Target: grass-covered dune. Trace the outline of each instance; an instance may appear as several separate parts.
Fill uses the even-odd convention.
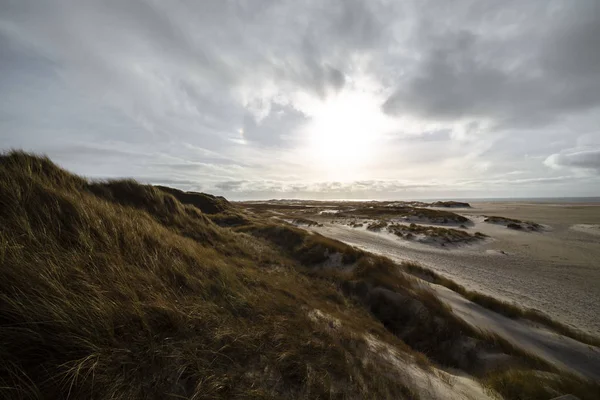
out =
[[[460,224],[470,222],[468,218],[449,211],[406,206],[371,206],[362,208],[356,208],[349,211],[340,212],[335,216],[344,217],[383,218],[381,217],[398,218],[405,218],[409,220],[419,221],[420,220],[432,223],[449,223]]]
[[[195,205],[184,205],[164,190],[127,181],[92,183],[59,169],[49,160],[18,152],[0,157],[0,398],[142,399],[187,398],[311,398],[328,397],[403,398],[410,390],[384,373],[381,366],[363,362],[366,343],[351,326],[375,333],[389,342],[398,340],[362,309],[347,302],[329,282],[310,279],[294,270],[297,262],[276,252],[261,240],[217,226]],[[334,336],[310,319],[309,311],[316,309],[334,315],[349,326]]]
[[[443,228],[439,227],[423,226],[412,223],[410,225],[402,224],[394,224],[388,225],[387,230],[396,235],[407,240],[412,240],[419,235],[424,237],[423,242],[434,242],[442,245],[449,244],[454,244],[469,243],[483,239],[487,236],[479,232],[471,234],[463,230]]]
[[[452,385],[439,377],[438,366],[458,368],[477,377],[493,393],[501,393],[507,398],[547,398],[551,395],[573,392],[585,400],[599,387],[558,372],[552,367],[463,323],[429,291],[388,259],[377,257],[328,238],[280,222],[258,218],[219,197],[139,184],[131,180],[92,182],[67,172],[46,158],[18,152],[0,155],[0,399],[204,399],[227,398],[262,399],[397,399],[430,398],[413,379],[426,373],[452,391]],[[480,354],[505,353],[514,362],[484,374]],[[538,385],[530,379],[539,370],[545,371],[545,381]],[[375,342],[395,353],[392,363],[390,354],[372,350]],[[516,386],[531,397],[514,396]],[[408,374],[417,367],[422,373]]]
[[[485,216],[484,222],[492,224],[503,225],[510,229],[517,230],[539,231],[543,229],[543,227],[535,222],[518,220],[505,217],[493,216]]]

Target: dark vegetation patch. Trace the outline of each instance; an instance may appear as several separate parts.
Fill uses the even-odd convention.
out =
[[[411,218],[425,220],[434,223],[464,223],[469,222],[468,218],[462,216],[449,211],[424,208],[420,208],[405,206],[371,206],[369,207],[363,207],[340,212],[335,216],[339,217],[381,218],[385,217],[390,218]]]
[[[232,227],[242,225],[249,223],[247,216],[236,206],[231,203],[221,196],[214,196],[209,194],[197,192],[186,192],[176,189],[157,185],[156,188],[175,197],[178,201],[185,205],[189,205],[194,207],[206,214],[209,219],[218,225],[224,227]]]
[[[232,205],[222,196],[215,196],[208,194],[197,192],[186,192],[173,188],[157,185],[155,187],[165,192],[170,194],[182,203],[192,205],[207,214],[216,214],[224,212],[231,209]]]
[[[485,216],[484,222],[495,224],[503,225],[510,229],[517,230],[540,231],[543,227],[539,224],[529,221],[523,221],[509,218],[505,217],[493,216]]]
[[[291,226],[274,222],[257,222],[250,225],[238,228],[238,232],[244,232],[265,240],[274,245],[285,254],[305,266],[318,265],[328,261],[330,256],[334,254],[341,254],[342,258],[342,266],[352,264],[365,256],[364,252],[341,242],[321,235],[317,233],[310,234],[304,230]]]
[[[521,223],[522,221],[505,217],[493,216],[486,216],[484,220],[484,222],[501,224],[512,223]]]
[[[395,235],[407,240],[411,240],[415,239],[416,235],[422,235],[430,239],[434,239],[437,243],[444,244],[455,244],[468,243],[482,239],[486,237],[485,235],[478,232],[473,235],[465,231],[456,229],[438,227],[424,226],[413,223],[409,225],[401,224],[392,224],[387,227],[387,230]]]
[[[325,202],[308,201],[288,203],[272,201],[268,202],[247,202],[239,203],[239,206],[254,213],[271,215],[304,216],[320,216],[321,211],[329,218],[339,219],[344,218],[386,219],[399,218],[422,220],[438,224],[460,224],[471,223],[469,219],[450,211],[431,209],[429,203],[415,202]],[[328,213],[332,208],[340,212],[334,213]]]
[[[323,226],[322,224],[312,220],[304,218],[294,218],[292,221],[293,224],[298,225],[304,225],[310,227],[317,226],[315,227]]]
[[[435,207],[456,208],[471,208],[470,204],[465,202],[449,201],[438,201],[430,204],[432,205],[430,206]]]
[[[388,222],[384,220],[378,220],[368,224],[367,229],[367,230],[374,231],[379,231],[382,229],[387,227],[388,226]]]

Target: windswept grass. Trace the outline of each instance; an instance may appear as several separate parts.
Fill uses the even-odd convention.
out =
[[[485,378],[484,382],[485,386],[499,393],[507,400],[544,400],[556,398],[566,393],[571,394],[582,400],[593,400],[597,399],[600,392],[600,385],[590,382],[584,382],[572,377],[559,376],[555,374],[550,374],[537,371],[514,369],[511,370],[494,373]]]
[[[481,334],[456,317],[432,292],[424,290],[388,258],[375,256],[332,239],[247,213],[217,197],[193,193],[183,194],[130,181],[90,182],[60,169],[48,159],[14,151],[0,157],[0,397],[11,399],[78,398],[101,399],[212,399],[219,398],[272,399],[398,399],[419,397],[413,388],[370,351],[365,336],[373,336],[427,368],[430,361],[471,371],[477,367],[476,354],[464,349],[464,342],[474,338],[483,347],[503,350],[520,357],[527,357]],[[502,388],[503,379],[497,378],[489,386]]]
[[[409,206],[399,206],[381,205],[374,203],[375,204],[367,207],[365,206],[342,211],[334,215],[337,217],[344,217],[349,218],[353,217],[370,218],[397,218],[402,217],[427,220],[433,223],[467,223],[470,219],[449,211],[415,207]]]
[[[322,224],[312,220],[304,218],[294,218],[292,221],[293,224],[298,225],[303,225],[311,227],[312,226],[323,226]]]
[[[379,231],[382,229],[387,227],[388,226],[388,222],[384,220],[378,220],[373,222],[372,222],[367,226],[367,230],[372,231]]]
[[[505,217],[493,216],[486,216],[484,222],[503,225],[510,229],[518,230],[522,230],[526,229],[532,231],[538,231],[542,229],[541,225],[531,221],[523,221],[509,218]]]
[[[273,244],[287,255],[298,261],[303,265],[308,266],[321,264],[329,260],[330,256],[336,254],[340,254],[343,265],[354,263],[366,254],[360,250],[347,245],[339,241],[325,237],[317,233],[310,234],[304,230],[296,227],[275,222],[256,222],[243,227],[238,228],[238,232],[244,232],[265,240]]]
[[[311,280],[296,270],[296,263],[245,234],[219,228],[194,207],[183,205],[169,194],[129,181],[91,184],[56,167],[47,159],[13,152],[0,158],[0,397],[11,399],[61,398],[117,399],[214,398],[405,398],[410,390],[375,364],[364,363],[362,331],[371,331],[387,342],[396,343],[396,339],[362,309],[346,301],[333,286],[322,280]],[[336,316],[346,328],[332,334],[327,326],[316,324],[306,314],[315,308]]]
[[[422,235],[427,238],[435,240],[442,244],[452,244],[467,243],[479,240],[487,237],[479,232],[473,235],[463,230],[448,228],[425,226],[412,223],[410,225],[402,224],[392,224],[387,227],[388,231],[404,239],[411,240],[415,238],[415,235]]]
[[[427,281],[444,286],[455,292],[460,294],[467,299],[488,309],[512,319],[525,319],[539,323],[563,335],[587,344],[594,346],[600,346],[600,338],[577,330],[552,319],[548,316],[539,311],[530,309],[524,309],[516,305],[498,300],[492,297],[477,292],[471,291],[453,281],[438,274],[415,263],[406,262],[401,265],[406,271]]]

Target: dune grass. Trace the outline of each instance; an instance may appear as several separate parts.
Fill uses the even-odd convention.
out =
[[[473,242],[487,237],[479,232],[473,235],[463,230],[449,228],[425,226],[412,223],[410,225],[402,224],[390,224],[387,228],[388,231],[402,238],[409,240],[414,239],[416,235],[423,235],[428,238],[436,239],[443,244],[455,244]]]
[[[89,182],[59,168],[46,158],[15,152],[0,156],[0,397],[9,399],[82,398],[98,399],[239,398],[391,399],[418,398],[419,394],[368,350],[366,335],[374,336],[427,369],[431,362],[473,371],[477,362],[474,353],[465,358],[461,343],[473,337],[485,347],[503,350],[520,357],[524,356],[482,335],[457,318],[430,292],[422,289],[390,259],[369,254],[338,241],[285,224],[247,214],[221,199],[203,195],[200,201],[190,192],[178,199],[166,190],[130,181]],[[333,254],[340,264],[323,268]],[[500,377],[490,383],[490,387],[503,387]],[[328,315],[329,322],[314,315]]]
[[[378,365],[365,363],[360,349],[366,346],[360,332],[367,330],[392,343],[399,342],[365,311],[346,301],[336,288],[324,281],[311,279],[296,271],[295,262],[248,235],[219,228],[194,207],[183,205],[167,193],[129,181],[91,184],[56,167],[49,160],[20,153],[13,153],[0,157],[0,397],[13,399],[58,398],[122,399],[207,398],[407,398],[407,385],[388,376]],[[339,318],[346,328],[333,334],[307,317],[308,310],[319,309]]]
[[[303,225],[311,227],[314,226],[324,226],[320,223],[309,219],[303,218],[294,218],[292,221],[293,224],[298,225]]]
[[[523,230],[525,229],[533,231],[538,231],[542,229],[541,225],[531,221],[521,221],[521,220],[504,217],[494,216],[486,216],[483,222],[494,224],[498,224],[505,225],[507,228],[517,230]]]
[[[370,231],[380,231],[388,226],[388,222],[384,220],[376,220],[378,221],[374,221],[368,224],[366,229]]]
[[[502,301],[475,291],[470,291],[453,281],[415,263],[410,262],[406,262],[401,265],[406,271],[430,282],[444,286],[473,302],[493,311],[512,319],[527,319],[531,321],[539,323],[563,335],[579,341],[586,344],[599,347],[600,345],[600,338],[594,336],[577,330],[559,322],[554,320],[548,316],[539,311],[530,309],[524,309],[514,304]]]
[[[401,217],[425,219],[438,223],[468,223],[469,219],[453,212],[449,211],[415,207],[409,206],[398,206],[380,205],[375,202],[373,205],[354,208],[349,210],[343,210],[334,215],[337,217],[343,217],[350,218],[354,217],[371,218],[396,218]]]
[[[505,399],[518,400],[545,400],[557,398],[566,393],[573,395],[582,400],[590,400],[597,399],[600,392],[600,385],[590,382],[584,382],[572,377],[559,376],[555,374],[536,371],[517,369],[493,373],[486,377],[483,384],[488,388],[502,395]]]

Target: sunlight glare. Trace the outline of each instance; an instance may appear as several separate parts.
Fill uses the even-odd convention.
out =
[[[354,91],[341,93],[317,105],[312,116],[312,122],[308,129],[310,155],[319,170],[326,174],[325,179],[344,180],[362,175],[360,171],[373,157],[373,152],[378,138],[389,128],[390,122],[389,118],[382,113],[379,100],[366,93]]]

